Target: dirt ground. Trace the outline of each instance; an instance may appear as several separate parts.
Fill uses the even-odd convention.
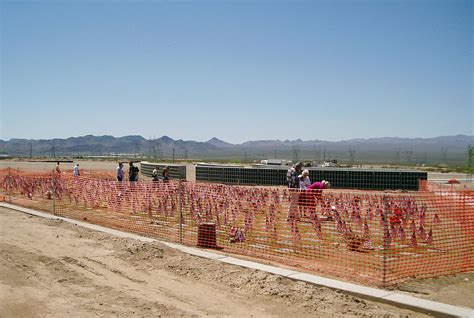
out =
[[[61,221],[38,218],[0,207],[0,317],[87,316],[184,316],[254,317],[381,316],[385,317],[400,316],[423,317],[420,313],[365,300],[328,289],[266,273],[195,257],[170,249],[159,243],[144,243],[89,230]]]
[[[417,297],[440,302],[463,307],[470,308],[474,308],[474,273],[462,273],[460,274],[447,276],[420,280],[411,281],[398,286],[396,291],[402,293],[411,295]]]

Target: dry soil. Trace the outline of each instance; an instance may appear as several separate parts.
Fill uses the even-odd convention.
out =
[[[422,317],[422,314],[388,305],[365,300],[336,291],[262,272],[200,258],[172,250],[159,243],[146,243],[120,238],[86,229],[58,220],[49,220],[31,216],[0,207],[0,317],[143,316],[147,317],[168,316],[198,317],[202,316],[223,317],[294,317],[361,316],[392,317],[407,316]]]

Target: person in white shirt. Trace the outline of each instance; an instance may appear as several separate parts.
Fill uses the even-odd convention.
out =
[[[157,182],[159,181],[159,168],[157,165],[152,172],[152,181]]]
[[[300,217],[307,216],[308,208],[311,204],[311,199],[312,195],[311,193],[307,193],[304,191],[299,195],[299,215]],[[309,171],[305,169],[302,172],[298,177],[299,181],[299,186],[300,190],[304,190],[308,189],[306,188],[311,185],[311,182],[309,176]]]
[[[79,176],[80,174],[79,169],[79,165],[78,163],[74,166],[73,171],[73,175],[75,176]]]
[[[305,169],[306,170],[303,170],[302,174],[298,176],[299,180],[299,188],[302,189],[306,190],[307,187],[311,185],[311,182],[309,176],[309,171]]]
[[[119,162],[119,164],[117,168],[117,172],[116,177],[119,182],[123,181],[124,173],[123,167],[123,163],[121,162]]]

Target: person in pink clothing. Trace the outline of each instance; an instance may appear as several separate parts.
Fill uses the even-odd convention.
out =
[[[306,199],[306,207],[309,208],[309,214],[310,220],[316,232],[319,239],[322,239],[322,232],[320,219],[318,218],[316,209],[317,201],[322,201],[322,190],[330,187],[330,182],[324,180],[320,182],[315,182],[310,185],[306,187],[305,195]],[[322,217],[323,216],[326,221],[329,217],[323,213]]]
[[[314,190],[314,193],[317,200],[321,200],[322,196],[322,190],[325,189],[330,188],[330,186],[331,186],[329,182],[325,180],[320,181],[322,182],[315,182],[310,185],[305,189],[308,190]]]
[[[305,186],[301,180],[301,185],[300,189],[305,190],[301,192],[299,196],[299,200],[300,214],[305,215],[308,207],[311,210],[315,210],[317,201],[322,199],[322,190],[330,187],[330,183],[324,180],[320,182],[315,182],[309,185]],[[304,174],[302,174],[300,179],[303,180]],[[309,182],[309,179],[306,175],[306,177]]]
[[[329,182],[325,180],[320,181],[322,182],[315,182],[308,186],[306,189],[308,189],[312,190],[317,189],[321,190],[323,189],[330,188],[330,186],[331,186]]]

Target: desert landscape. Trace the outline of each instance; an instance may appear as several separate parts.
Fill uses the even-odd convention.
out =
[[[109,315],[124,313],[128,315],[241,316],[279,316],[283,312],[285,316],[370,315],[376,316],[387,315],[422,315],[411,311],[369,301],[327,289],[265,273],[210,261],[174,251],[158,243],[145,243],[115,237],[74,226],[61,221],[45,220],[1,208],[2,238],[2,276],[8,279],[2,281],[2,303],[7,304],[0,316],[64,315],[78,312],[84,315],[95,313]],[[400,292],[418,297],[470,308],[473,302],[474,274],[470,272],[436,278],[411,280],[395,287]],[[87,175],[102,175],[115,167],[115,163],[80,162]],[[7,163],[23,171],[49,171],[53,163],[21,163]],[[92,209],[84,215],[81,208],[75,212],[68,209],[70,215],[92,217]],[[41,299],[33,306],[28,306],[28,299]],[[19,289],[13,286],[26,286]],[[116,298],[120,302],[111,302]],[[41,287],[48,286],[48,291]]]
[[[199,258],[174,251],[159,243],[146,243],[120,238],[86,229],[60,221],[43,219],[0,207],[1,236],[0,281],[0,317],[118,316],[164,316],[277,317],[286,316],[309,317],[345,316],[424,317],[424,314],[362,299],[329,289],[287,279],[279,276]],[[427,280],[400,286],[399,291],[414,296],[467,307],[473,304],[474,274],[470,273]]]
[[[0,1],[0,317],[422,317],[430,315],[474,317],[474,140],[472,120],[472,28],[474,2],[469,0],[311,1],[277,0],[214,1],[172,0]]]
[[[423,314],[365,300],[335,291],[265,273],[195,257],[172,250],[159,243],[144,243],[92,231],[60,221],[42,219],[0,207],[1,238],[1,250],[0,269],[1,274],[0,317],[67,316],[161,316],[280,317],[284,316],[311,317],[325,317],[329,315],[398,317],[403,316],[423,317]]]

